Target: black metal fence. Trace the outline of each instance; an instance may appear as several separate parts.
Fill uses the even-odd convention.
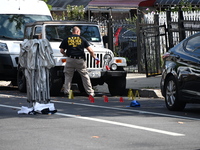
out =
[[[161,56],[172,47],[187,37],[195,33],[200,31],[200,11],[194,11],[186,12],[180,11],[176,12],[168,11],[155,14],[148,14],[144,15],[142,14],[138,14],[137,18],[137,24],[136,28],[133,24],[131,24],[126,20],[113,20],[110,22],[104,18],[98,18],[94,19],[100,26],[102,35],[107,35],[108,30],[112,29],[113,39],[113,49],[112,49],[115,55],[124,57],[127,59],[128,67],[126,68],[128,72],[133,72],[146,73],[147,77],[149,76],[161,74],[162,60]],[[108,21],[110,26],[108,27]]]
[[[183,11],[179,10],[178,12],[172,12],[168,10],[167,12],[166,10],[166,22],[168,31],[168,35],[169,47],[170,48],[177,44],[184,39],[195,33],[200,31],[200,12],[198,11]]]

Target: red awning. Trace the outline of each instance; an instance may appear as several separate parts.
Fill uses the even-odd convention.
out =
[[[150,7],[154,6],[154,4],[156,0],[148,0],[140,2],[139,7]]]
[[[93,0],[87,5],[90,7],[137,7],[142,6],[140,7],[145,7],[145,4],[147,4],[149,8],[150,5],[154,6],[153,5],[155,1],[156,0]]]

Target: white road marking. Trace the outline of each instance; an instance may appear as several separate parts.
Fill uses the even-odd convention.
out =
[[[199,121],[200,121],[200,119],[196,118],[181,116],[167,114],[152,112],[137,110],[127,109],[112,107],[102,106],[98,105],[84,104],[80,103],[68,102],[51,100],[51,102],[59,103],[63,103],[77,105],[91,107],[93,107],[107,109],[115,110],[124,111],[133,112],[145,114],[154,115],[162,116],[166,117],[170,117],[184,119]],[[1,97],[8,97],[21,98],[25,98],[25,99],[28,97],[22,96],[16,96],[4,94],[0,94]]]
[[[162,130],[156,129],[145,127],[135,125],[129,124],[118,122],[112,121],[101,119],[93,118],[89,117],[85,117],[73,115],[61,113],[55,113],[58,115],[70,117],[75,118],[81,119],[94,121],[104,123],[115,125],[127,127],[137,129],[144,130],[152,132],[161,133],[159,134],[164,134],[172,136],[185,136],[185,134],[183,134],[172,132]]]
[[[93,107],[107,109],[115,110],[124,111],[134,112],[144,114],[154,115],[168,117],[176,118],[185,119],[191,120],[200,121],[200,119],[196,118],[188,117],[173,115],[160,113],[145,111],[139,110],[127,109],[112,107],[102,106],[98,105],[84,104],[80,103],[68,102],[51,100],[51,102],[60,103],[70,104],[82,106]],[[16,96],[4,94],[0,94],[0,96],[5,97],[23,98],[27,99],[26,98],[28,97],[22,96]]]
[[[115,125],[126,127],[137,129],[144,130],[152,132],[154,132],[167,135],[174,136],[185,136],[185,134],[183,134],[172,132],[156,129],[145,127],[129,124],[118,122],[112,121],[101,119],[93,118],[89,117],[85,117],[73,115],[69,114],[61,113],[58,113],[58,112],[54,114],[58,115],[68,117],[74,118],[87,120],[99,122],[104,123]],[[6,105],[1,105],[0,103],[0,107],[12,108],[16,109],[20,109],[22,108],[14,106]]]
[[[4,105],[0,104],[0,107],[3,107],[15,109],[22,109],[19,107],[7,105]]]
[[[159,116],[170,117],[184,119],[193,120],[200,121],[200,119],[196,118],[188,117],[173,115],[160,113],[152,112],[137,110],[129,109],[125,109],[121,108],[111,107],[96,105],[87,104],[77,103],[71,102],[57,101],[51,100],[51,102],[58,103],[63,103],[77,105],[91,107],[93,107],[107,109],[122,111],[134,112],[139,113],[153,115],[157,115]]]

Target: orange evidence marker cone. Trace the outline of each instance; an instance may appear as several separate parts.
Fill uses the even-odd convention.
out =
[[[106,66],[106,70],[110,70],[110,68],[107,64]]]
[[[108,102],[108,97],[106,96],[104,96],[104,102]]]
[[[120,97],[120,102],[124,102],[124,101],[123,97]]]
[[[88,98],[92,104],[93,102],[94,104],[94,97],[90,95],[89,94],[89,98]]]

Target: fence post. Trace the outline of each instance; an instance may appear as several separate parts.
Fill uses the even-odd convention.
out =
[[[112,50],[113,52],[113,34],[112,23],[112,19],[109,19],[107,24],[108,30],[108,49]]]
[[[155,51],[156,59],[155,58],[156,64],[156,72],[158,73],[159,72],[160,74],[161,70],[161,62],[160,47],[160,33],[159,28],[160,30],[159,25],[159,16],[160,15],[156,14],[154,16],[154,22],[155,26],[157,26],[156,30],[155,28],[156,32],[155,42],[156,41],[155,47]]]
[[[138,72],[142,72],[142,67],[140,63],[142,58],[141,55],[141,39],[142,41],[141,36],[140,27],[141,19],[142,17],[140,12],[138,12],[137,17],[136,26],[137,40],[137,58],[138,62],[137,60],[138,64]]]
[[[112,50],[113,51],[114,50],[113,41],[113,32],[112,19],[112,10],[110,9],[109,17],[107,25],[108,32],[107,36],[108,34],[108,49]]]
[[[171,12],[172,11],[168,10],[166,12],[166,16],[167,20],[166,18],[167,22],[168,35],[169,47],[170,48],[172,48],[174,46],[173,43],[173,37],[172,32],[171,19]]]
[[[184,25],[183,20],[184,22],[183,11],[180,9],[182,8],[179,8],[178,15],[178,21],[179,35],[179,42],[183,41],[182,40],[186,38],[184,27]]]

